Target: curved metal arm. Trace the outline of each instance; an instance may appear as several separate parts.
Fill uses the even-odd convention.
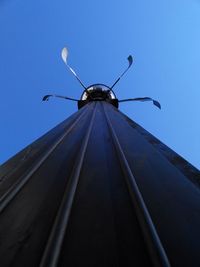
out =
[[[53,95],[45,95],[42,100],[43,101],[48,101],[50,97],[55,97],[62,98],[68,100],[74,101],[78,102],[78,100],[73,98],[65,97],[67,96]]]
[[[125,69],[125,70],[114,83],[110,88],[112,89],[119,81],[121,79],[131,66],[133,62],[133,58],[130,54],[127,59],[129,63],[128,67]]]
[[[68,51],[66,47],[65,47],[62,49],[61,56],[63,60],[63,61],[68,68],[73,74],[84,89],[86,89],[86,87],[76,73],[70,66],[67,62],[68,52]]]
[[[159,102],[149,97],[141,97],[139,98],[132,98],[120,100],[117,102],[121,102],[136,101],[143,101],[141,102],[148,101],[152,101],[154,105],[158,107],[160,110],[161,108],[161,106]]]

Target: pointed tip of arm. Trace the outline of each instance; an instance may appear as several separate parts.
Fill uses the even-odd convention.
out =
[[[119,100],[119,102],[123,102],[134,101],[142,101],[140,102],[148,101],[152,101],[154,105],[160,109],[161,109],[161,106],[159,102],[149,97],[139,97],[137,98],[131,98],[127,99]]]
[[[153,100],[153,104],[160,109],[161,109],[161,106],[159,102],[155,100]]]
[[[49,97],[53,96],[51,95],[45,95],[42,99],[42,101],[48,101],[49,99]]]
[[[61,56],[64,63],[67,64],[68,50],[66,47],[64,47],[61,52]]]
[[[131,66],[133,62],[133,58],[132,55],[129,55],[127,59],[129,63],[129,66]]]

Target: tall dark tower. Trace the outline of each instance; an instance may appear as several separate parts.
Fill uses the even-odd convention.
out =
[[[0,167],[0,267],[51,267],[62,266],[73,267],[150,266],[200,267],[199,251],[200,245],[200,191],[199,186],[200,172],[181,157],[133,121],[118,110],[119,101],[112,90],[115,84],[111,87],[100,84],[84,87],[84,91],[78,103],[79,110],[70,117],[20,152]],[[146,97],[133,99],[143,101],[152,100]],[[159,107],[159,103],[153,99],[154,104]],[[129,67],[133,61],[129,56]],[[43,97],[46,101],[50,95]],[[57,96],[68,99],[75,100],[67,97]],[[63,56],[65,60],[66,49]],[[82,83],[72,69],[78,80]],[[116,82],[123,76],[124,72]]]

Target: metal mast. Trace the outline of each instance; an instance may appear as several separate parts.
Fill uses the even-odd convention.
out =
[[[78,105],[80,109],[70,117],[16,155],[0,167],[0,267],[11,266],[44,267],[67,266],[71,267],[88,266],[94,267],[121,266],[200,266],[199,252],[200,242],[200,194],[199,183],[200,175],[199,171],[177,154],[117,109],[118,102],[111,87],[97,84],[85,88]],[[49,99],[49,94],[44,100]]]

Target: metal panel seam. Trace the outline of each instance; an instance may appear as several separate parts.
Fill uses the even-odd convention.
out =
[[[125,155],[120,144],[117,136],[111,122],[106,110],[105,104],[102,104],[110,131],[112,135],[114,143],[122,169],[125,175],[124,175],[132,201],[133,205],[134,205],[138,220],[140,226],[151,258],[154,266],[162,266],[169,267],[170,265],[169,261],[160,240],[151,218],[142,196],[140,192],[135,179],[129,165]]]
[[[72,208],[73,202],[75,196],[76,190],[80,176],[80,174],[82,167],[89,139],[93,125],[96,111],[96,102],[95,106],[87,132],[81,146],[79,154],[74,166],[69,182],[64,193],[63,198],[51,231],[43,256],[41,260],[40,267],[53,267],[57,266],[58,261],[67,226],[69,220],[70,214]]]
[[[7,192],[2,195],[0,199],[0,214],[10,202],[19,192],[23,187],[29,180],[31,177],[39,168],[49,156],[57,147],[63,140],[72,130],[84,115],[85,114],[87,110],[85,110],[75,121],[67,130],[50,148],[37,162],[32,168],[26,175],[19,178],[7,191]]]

